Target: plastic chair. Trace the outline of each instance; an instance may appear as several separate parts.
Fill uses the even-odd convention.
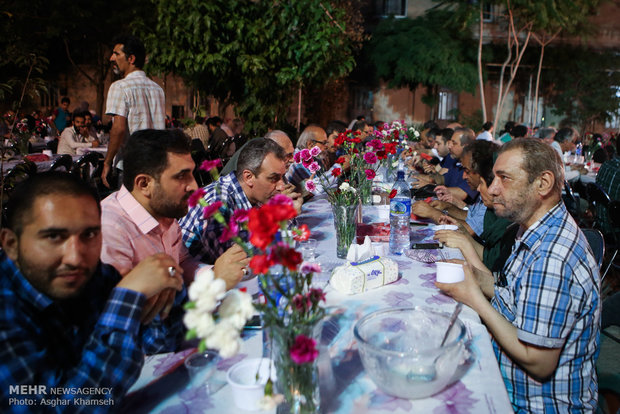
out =
[[[605,225],[602,221],[602,217],[599,216],[607,209],[610,202],[610,197],[603,188],[599,185],[595,183],[588,183],[586,187],[587,191],[588,199],[592,207],[591,211],[592,210],[595,214],[595,224],[601,231],[607,232],[607,229],[604,229]]]
[[[564,191],[562,195],[563,200],[567,210],[573,217],[578,224],[580,224],[581,218],[580,220],[579,205],[579,198],[574,194],[573,190],[568,181],[564,181]]]
[[[73,161],[72,157],[68,154],[63,154],[52,163],[50,167],[49,171],[54,171],[58,170],[63,171],[70,172],[73,166]]]
[[[99,191],[100,188],[102,163],[104,158],[103,154],[94,151],[92,152],[88,152],[79,158],[72,166],[71,173],[79,176],[84,181]]]
[[[581,228],[589,244],[598,266],[600,271],[602,265],[605,251],[605,242],[603,236],[601,232],[595,229]]]

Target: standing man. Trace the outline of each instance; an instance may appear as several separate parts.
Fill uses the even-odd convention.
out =
[[[506,218],[519,224],[520,228],[511,254],[493,286],[493,276],[486,268],[475,277],[468,265],[464,266],[466,275],[464,282],[453,284],[437,283],[438,288],[477,311],[491,334],[493,345],[510,399],[516,413],[551,412],[596,412],[598,391],[595,363],[598,354],[601,308],[599,271],[586,239],[564,206],[560,195],[564,180],[562,164],[558,154],[549,146],[538,139],[513,139],[503,145],[493,168],[495,177],[488,190],[497,216]],[[482,288],[492,297],[491,303],[485,298]]]
[[[135,131],[146,129],[165,129],[165,101],[164,92],[160,86],[146,76],[142,69],[145,62],[146,52],[143,44],[138,38],[128,35],[115,39],[111,59],[113,72],[124,77],[111,85],[108,92],[106,107],[106,114],[113,117],[113,124],[110,133],[110,140],[107,153],[102,171],[102,181],[108,188],[107,176],[111,169],[113,161],[125,139]]]
[[[61,134],[66,127],[68,123],[71,119],[71,116],[68,110],[70,103],[70,99],[67,97],[62,97],[60,107],[54,111],[54,122],[59,134]]]

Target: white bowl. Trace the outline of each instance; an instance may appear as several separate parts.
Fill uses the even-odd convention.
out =
[[[232,366],[227,372],[227,381],[233,391],[234,402],[238,408],[250,411],[256,411],[260,410],[259,403],[264,396],[264,387],[270,377],[274,385],[276,381],[276,376],[275,367],[273,361],[267,358],[250,358],[242,361]],[[258,381],[256,377],[258,370]]]

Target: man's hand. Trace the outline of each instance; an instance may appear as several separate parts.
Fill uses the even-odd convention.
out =
[[[91,144],[93,148],[96,147],[98,147],[100,144],[100,142],[96,139],[92,141]]]
[[[148,300],[143,309],[141,321],[144,323],[148,323],[158,314],[163,310],[162,317],[167,316],[174,300],[175,291],[180,291],[183,286],[182,275],[183,271],[181,267],[175,262],[173,258],[163,253],[159,253],[148,257],[140,262],[135,268],[124,276],[117,286],[144,294]],[[174,276],[170,276],[169,267],[173,267],[176,271]]]
[[[235,244],[222,254],[215,262],[213,269],[216,278],[219,278],[225,281],[227,290],[234,288],[241,280],[244,274],[244,270],[249,263],[250,260],[244,250],[239,245]]]
[[[284,188],[281,193],[287,196],[292,199],[294,207],[299,215],[301,212],[301,207],[303,203],[303,198],[301,194],[296,192],[296,187],[292,184],[288,183]]]
[[[424,201],[416,201],[412,206],[412,213],[419,217],[426,218],[430,218],[437,223],[442,215],[441,211],[434,208]]]
[[[434,180],[432,177],[425,175],[419,175],[415,177],[418,180],[412,183],[412,187],[416,189],[423,187],[429,184],[434,184]]]
[[[453,204],[450,203],[445,201],[438,200],[434,200],[429,203],[430,206],[435,208],[439,210],[446,210],[451,207],[453,207]]]
[[[341,165],[341,169],[344,171],[348,171],[350,168],[350,155],[346,155],[342,156],[344,158],[344,162]]]
[[[467,263],[460,261],[452,261],[462,263],[465,276],[464,281],[456,283],[445,283],[435,282],[435,285],[447,295],[462,303],[471,307],[475,310],[478,308],[475,305],[481,301],[487,301],[482,292],[477,280],[473,274],[471,267]]]
[[[110,188],[110,186],[107,180],[107,177],[110,172],[111,168],[111,165],[105,162],[103,164],[102,171],[101,180],[102,178],[102,183],[108,188]]]

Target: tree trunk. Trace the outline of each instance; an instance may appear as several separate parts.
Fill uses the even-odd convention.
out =
[[[478,54],[477,59],[478,73],[480,93],[481,105],[482,112],[483,118],[483,123],[487,123],[487,115],[485,99],[484,86],[483,74],[482,67],[482,58],[483,32],[483,8],[484,2],[480,0],[479,30]]]

